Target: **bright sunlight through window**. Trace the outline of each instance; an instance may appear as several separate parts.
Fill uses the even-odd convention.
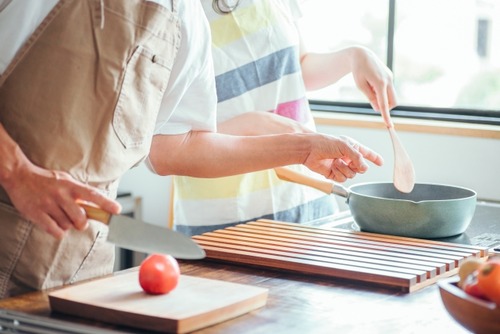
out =
[[[500,112],[500,0],[395,0],[394,23],[393,28],[389,28],[390,17],[389,0],[306,0],[303,4],[303,18],[301,22],[301,28],[307,48],[311,51],[321,51],[332,50],[355,44],[359,44],[370,48],[384,61],[389,61],[389,65],[393,70],[399,105],[415,107],[464,109]],[[356,89],[351,76],[347,76],[337,84],[322,90],[311,93],[309,97],[313,100],[345,102],[367,102],[365,97]],[[389,34],[393,31],[393,39]]]

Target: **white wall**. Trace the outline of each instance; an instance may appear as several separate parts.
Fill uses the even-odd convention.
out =
[[[490,139],[406,132],[397,131],[414,164],[417,183],[437,183],[468,187],[478,192],[478,198],[490,200],[500,201],[500,139]],[[160,177],[152,174],[143,165],[128,172],[123,179],[120,188],[143,198],[143,219],[152,223],[163,225],[168,222],[170,181],[169,177]],[[318,131],[336,135],[343,134],[348,135],[367,145],[381,154],[386,159],[383,167],[371,166],[367,173],[347,182],[347,185],[364,182],[380,182],[392,180],[393,160],[392,146],[388,132],[384,130],[326,126],[318,126]]]
[[[166,226],[168,222],[169,207],[170,181],[170,177],[161,177],[150,172],[142,163],[140,166],[128,171],[121,181],[119,189],[125,191],[131,192],[134,196],[138,196],[142,197],[142,219],[153,224]]]

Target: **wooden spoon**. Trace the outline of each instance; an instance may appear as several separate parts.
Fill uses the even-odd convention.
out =
[[[396,189],[405,193],[409,193],[413,190],[415,182],[415,171],[411,160],[407,152],[403,146],[394,128],[394,125],[390,117],[389,109],[382,109],[381,113],[390,135],[392,141],[394,154],[394,169],[393,182]]]

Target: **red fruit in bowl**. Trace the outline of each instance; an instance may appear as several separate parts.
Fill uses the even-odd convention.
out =
[[[491,259],[481,265],[478,269],[477,280],[477,284],[478,288],[483,295],[489,300],[494,302],[498,305],[500,305],[500,259]]]
[[[468,275],[462,284],[462,288],[467,294],[478,298],[485,299],[485,296],[480,289],[478,285],[478,272],[477,270]]]

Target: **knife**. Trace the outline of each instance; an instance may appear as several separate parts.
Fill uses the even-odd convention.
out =
[[[107,212],[96,206],[90,204],[79,202],[78,204],[85,210],[87,217],[105,224],[109,227],[109,231],[107,241],[112,243],[120,247],[140,252],[149,253],[161,253],[168,254],[179,259],[201,259],[205,257],[205,252],[199,245],[186,235],[180,233],[167,228],[147,223],[140,220],[121,215],[114,215]]]

